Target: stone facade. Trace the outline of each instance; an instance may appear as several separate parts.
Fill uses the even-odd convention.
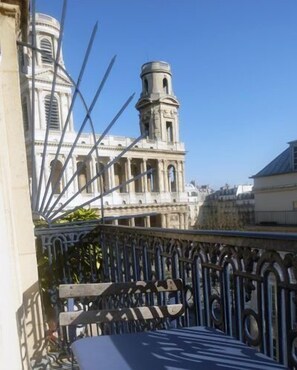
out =
[[[254,181],[255,207],[255,218],[256,224],[265,225],[297,225],[297,142],[296,140],[289,143],[289,146],[279,155],[253,177]]]
[[[227,187],[223,187],[219,190],[214,192],[206,197],[204,204],[200,207],[198,216],[196,222],[195,228],[202,229],[242,229],[249,225],[254,224],[254,196],[252,192],[252,185],[240,185],[231,188]]]
[[[6,2],[0,1],[0,118],[1,136],[0,159],[0,223],[1,235],[0,254],[1,258],[0,283],[2,298],[0,308],[0,369],[24,370],[29,369],[37,363],[41,365],[44,353],[44,329],[40,301],[34,233],[31,210],[23,127],[19,74],[17,42],[25,39],[28,10],[29,6],[27,1],[10,0]]]
[[[88,155],[99,138],[98,134],[82,132],[73,150],[73,144],[77,137],[73,115],[68,116],[73,96],[73,83],[62,69],[58,69],[55,90],[50,113],[49,109],[54,67],[51,58],[56,54],[60,27],[58,21],[48,15],[36,14],[36,46],[44,52],[37,54],[35,70],[35,129],[32,137],[32,115],[30,111],[32,94],[32,56],[29,49],[23,57],[22,78],[21,82],[23,109],[26,135],[28,162],[32,164],[32,144],[34,146],[36,169],[36,183],[32,178],[30,168],[31,186],[36,188],[43,165],[41,195],[46,190],[47,182],[51,180],[50,192],[54,193],[50,203],[56,209],[71,198],[65,209],[72,209],[90,201],[91,208],[104,209],[105,221],[123,225],[154,227],[187,228],[187,212],[184,169],[185,157],[185,148],[179,137],[179,120],[178,115],[179,103],[173,92],[171,70],[168,63],[158,61],[144,64],[141,70],[142,91],[136,107],[139,112],[139,126],[143,138],[115,163],[114,159],[134,141],[133,137],[105,136],[98,146],[98,152],[94,151],[90,157]],[[50,174],[54,158],[62,135],[64,136],[57,163],[54,168],[54,173]],[[48,139],[45,160],[43,157],[47,124],[49,124]],[[128,181],[151,168],[153,173]],[[105,171],[96,181],[88,183],[100,171]],[[62,52],[58,63],[64,67]],[[57,180],[64,167],[63,175],[60,181]],[[101,193],[105,193],[103,200],[98,198]],[[66,121],[68,122],[64,135],[63,130]],[[74,177],[73,181],[67,185],[69,179]],[[58,181],[58,186],[54,184],[54,180]],[[67,160],[69,153],[71,158]]]
[[[209,195],[214,191],[207,185],[205,185],[199,186],[194,183],[189,183],[191,184],[186,184],[185,189],[187,193],[188,205],[188,227],[190,228],[194,228],[196,224],[200,211],[200,207],[202,207],[208,195]]]

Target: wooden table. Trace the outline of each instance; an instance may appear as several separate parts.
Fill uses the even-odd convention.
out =
[[[80,339],[74,342],[71,347],[81,370],[162,370],[177,370],[204,369],[209,370],[216,369],[220,370],[225,369],[259,369],[264,370],[285,369],[287,368],[231,337],[227,336],[223,333],[214,329],[203,327],[190,327],[177,329],[153,331],[141,333],[91,337]]]

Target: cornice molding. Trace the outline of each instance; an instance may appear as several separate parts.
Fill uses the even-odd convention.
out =
[[[4,16],[10,17],[15,19],[16,34],[18,38],[22,38],[25,42],[27,38],[28,23],[29,11],[29,5],[28,0],[3,0],[0,3],[0,14]]]

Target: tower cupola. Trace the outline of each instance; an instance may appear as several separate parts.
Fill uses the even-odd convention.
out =
[[[143,65],[141,70],[142,88],[142,92],[141,97],[149,96],[153,99],[157,99],[162,96],[169,95],[173,95],[172,82],[172,78],[170,66],[167,62],[150,62]]]

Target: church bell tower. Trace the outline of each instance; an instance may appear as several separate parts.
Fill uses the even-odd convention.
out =
[[[165,142],[171,144],[179,142],[179,124],[178,113],[179,103],[173,92],[172,81],[172,76],[170,66],[168,63],[160,61],[152,61],[144,64],[141,69],[142,89],[141,95],[136,105],[136,109],[139,111],[140,123],[140,131],[147,139]]]

